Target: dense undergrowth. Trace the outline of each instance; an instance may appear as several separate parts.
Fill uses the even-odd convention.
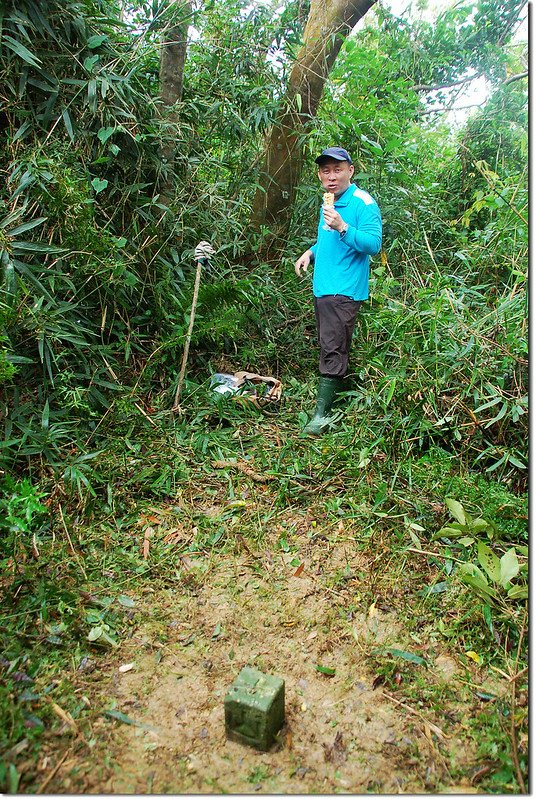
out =
[[[299,19],[270,20],[268,12],[243,17],[229,4],[198,10],[179,124],[169,126],[158,103],[159,26],[172,25],[179,3],[145,28],[148,3],[131,25],[118,13],[118,4],[12,3],[1,13],[0,91],[0,788],[33,792],[40,785],[32,768],[42,744],[65,730],[89,726],[95,713],[74,686],[89,659],[120,646],[133,620],[129,586],[173,584],[188,591],[188,581],[202,579],[203,561],[237,546],[236,527],[249,548],[265,545],[287,552],[301,549],[298,531],[285,525],[276,537],[267,533],[289,507],[305,517],[314,508],[316,529],[335,540],[339,523],[352,520],[356,548],[379,555],[377,570],[360,577],[360,592],[370,602],[413,585],[396,605],[413,636],[426,627],[478,668],[494,670],[514,686],[509,700],[491,696],[469,721],[485,767],[479,787],[505,793],[522,788],[526,775],[527,465],[528,451],[526,89],[501,74],[522,73],[523,47],[508,52],[470,46],[499,76],[488,103],[455,135],[439,125],[424,126],[413,84],[433,79],[434,50],[443,42],[430,27],[414,35],[382,9],[375,24],[363,30],[363,47],[353,41],[341,53],[305,152],[340,140],[355,154],[357,180],[377,197],[384,217],[384,249],[371,265],[371,300],[361,310],[353,347],[351,380],[334,429],[319,441],[299,436],[314,402],[317,346],[308,279],[296,281],[293,260],[312,242],[319,199],[315,176],[303,176],[287,239],[267,252],[265,231],[248,226],[257,165],[282,80],[265,58],[266,41],[288,37],[292,49]],[[273,415],[220,399],[208,388],[212,372],[245,369],[281,378],[284,398]],[[196,244],[209,238],[217,250],[210,269],[203,271],[180,414],[171,414],[190,317]],[[399,81],[397,55],[419,38],[429,46],[430,75],[409,74]],[[163,144],[176,147],[176,184],[164,203],[159,190],[169,177],[159,156]],[[227,506],[221,518],[212,519],[198,509],[215,497]],[[371,650],[367,664],[393,681],[392,662],[379,661]],[[200,556],[198,578],[182,568],[181,555]],[[239,471],[236,461],[274,479],[261,484]],[[444,21],[443,36],[450,52],[457,19]],[[231,40],[233,60],[220,57]]]

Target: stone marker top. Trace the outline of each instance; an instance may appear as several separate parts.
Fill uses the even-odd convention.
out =
[[[233,694],[243,696],[247,694],[249,700],[248,704],[255,706],[262,710],[267,711],[273,701],[274,697],[284,685],[284,681],[280,678],[270,675],[265,674],[252,667],[244,666],[231,687],[230,687],[228,695],[230,699]]]

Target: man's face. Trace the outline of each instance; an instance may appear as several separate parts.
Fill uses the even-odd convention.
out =
[[[352,176],[354,172],[354,166],[345,161],[339,161],[335,159],[327,159],[319,165],[318,172],[318,176],[325,191],[331,192],[336,195],[343,193],[350,185]]]

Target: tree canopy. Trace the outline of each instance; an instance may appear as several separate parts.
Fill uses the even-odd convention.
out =
[[[123,582],[179,587],[182,599],[209,586],[207,559],[246,554],[274,586],[273,563],[284,562],[286,587],[306,569],[302,546],[327,547],[311,580],[333,603],[338,641],[356,640],[374,673],[370,681],[410,695],[382,697],[405,709],[416,685],[424,691],[414,718],[443,705],[451,680],[434,693],[419,672],[440,640],[462,664],[474,718],[462,729],[476,747],[478,765],[470,784],[508,793],[525,790],[527,709],[519,695],[526,647],[528,406],[528,95],[527,4],[518,0],[458,0],[432,12],[423,0],[399,13],[382,0],[4,0],[0,12],[0,415],[4,435],[0,452],[0,560],[9,615],[1,623],[0,704],[10,722],[0,726],[0,787],[13,793],[56,786],[56,766],[31,771],[41,739],[59,720],[82,747],[95,740],[77,734],[94,710],[79,688],[63,702],[65,663],[71,658],[70,680],[85,668],[88,648],[114,653],[134,616],[132,598],[120,593]],[[293,262],[314,241],[321,196],[314,158],[329,145],[341,145],[353,155],[356,182],[377,198],[384,224],[383,250],[371,262],[370,299],[361,310],[351,360],[353,386],[338,431],[311,447],[300,438],[317,366],[309,283],[296,281]],[[210,388],[211,374],[242,370],[280,378],[284,395],[275,420],[257,407],[225,401]],[[373,646],[348,627],[361,615],[373,622],[382,603],[398,602],[408,649]],[[477,689],[486,665],[508,681],[501,697]],[[332,561],[334,535],[361,559],[354,571]],[[195,247],[203,239],[216,249],[210,265],[196,270]],[[344,752],[338,737],[321,751],[336,771]],[[435,746],[449,787],[456,781],[428,724],[426,745]],[[171,413],[185,351],[188,356],[180,413]],[[318,662],[314,677],[332,679],[335,669]],[[132,721],[113,706],[104,715],[120,724]],[[237,568],[217,577],[234,587]],[[210,645],[226,640],[218,621]]]

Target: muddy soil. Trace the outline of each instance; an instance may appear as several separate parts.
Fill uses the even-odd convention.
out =
[[[367,567],[349,540],[333,547],[324,540],[312,545],[303,569],[291,564],[292,554],[245,551],[206,559],[192,555],[186,562],[188,575],[169,587],[128,592],[135,603],[131,636],[90,671],[76,672],[77,692],[95,713],[90,735],[60,739],[54,750],[44,746],[40,766],[47,792],[97,794],[189,794],[476,793],[469,776],[478,764],[463,734],[463,714],[454,702],[441,713],[406,703],[378,683],[377,676],[366,668],[364,654],[376,646],[400,646],[401,628],[395,611],[375,604],[348,614],[348,599],[359,595],[356,580],[330,589],[320,575],[345,570],[352,575]],[[285,679],[286,723],[271,751],[264,753],[226,739],[223,702],[227,690],[245,664]],[[426,679],[440,683],[454,679],[458,664],[440,650]],[[318,666],[334,670],[333,677],[318,671]],[[105,708],[124,716],[103,716]]]

